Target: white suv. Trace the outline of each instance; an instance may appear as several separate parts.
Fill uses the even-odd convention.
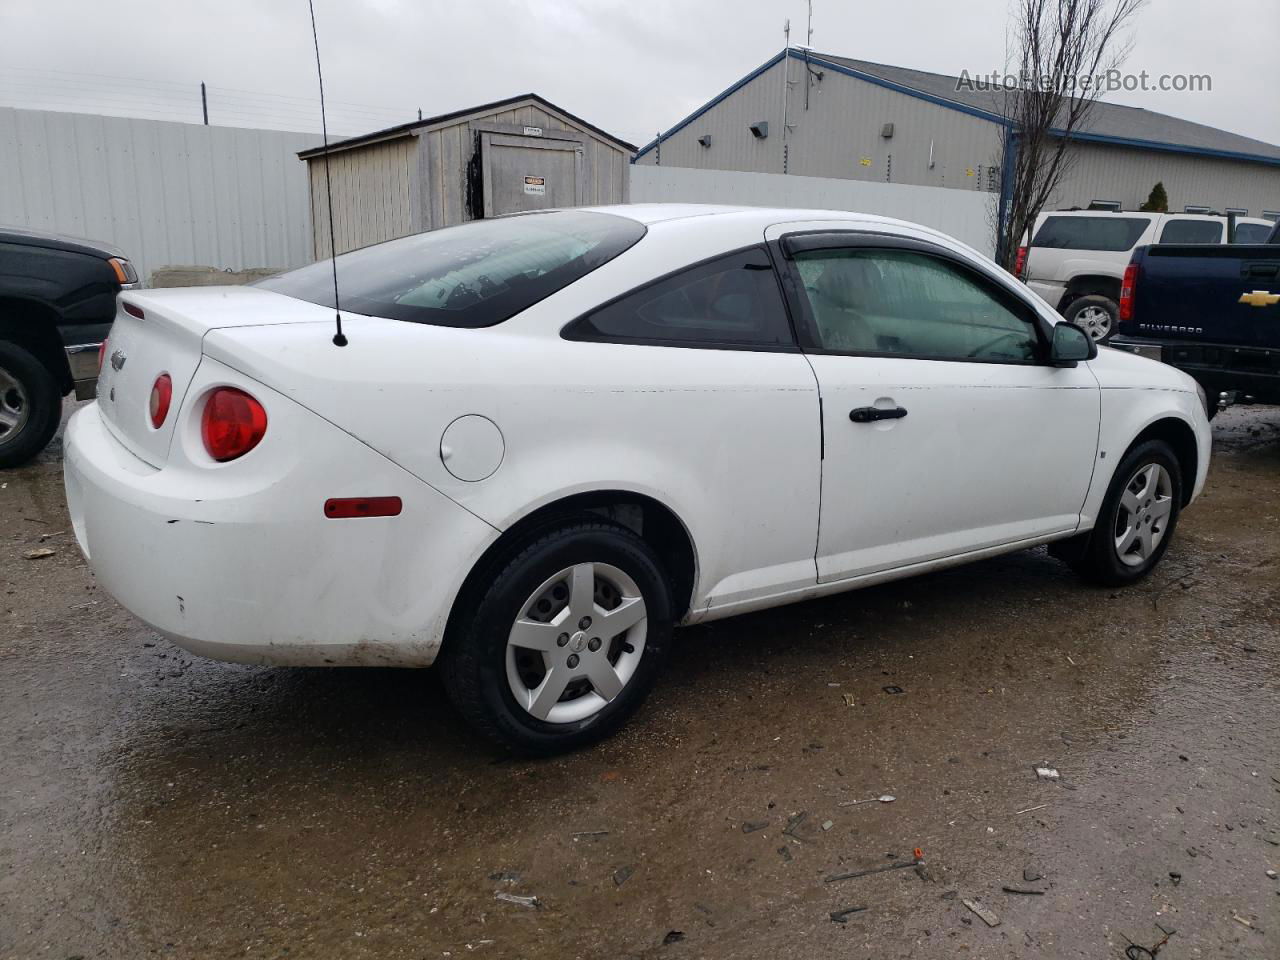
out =
[[[1040,213],[1031,235],[1031,244],[1020,247],[1015,274],[1066,318],[1086,330],[1096,341],[1105,342],[1114,333],[1122,277],[1136,247],[1155,243],[1218,244],[1226,241],[1226,217],[1214,215],[1095,211],[1059,211]],[[1235,243],[1264,243],[1275,224],[1264,219],[1241,217],[1236,220]]]

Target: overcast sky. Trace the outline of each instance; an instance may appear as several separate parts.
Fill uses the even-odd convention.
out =
[[[781,49],[783,18],[791,17],[793,43],[804,43],[807,3],[795,0],[315,0],[332,130],[350,135],[413,118],[419,107],[428,115],[532,91],[635,144],[645,143]],[[209,84],[211,123],[316,130],[314,63],[306,0],[116,0],[108,5],[81,0],[0,0],[0,104],[200,121],[199,82]],[[1111,94],[1109,99],[1183,117],[1280,144],[1280,0],[1152,0],[1136,19],[1127,72],[1211,75],[1212,92]],[[820,51],[948,74],[985,73],[1004,67],[1009,0],[815,0],[813,46]]]

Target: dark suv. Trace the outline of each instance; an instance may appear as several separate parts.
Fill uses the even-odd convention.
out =
[[[45,447],[56,431],[61,418],[62,398],[73,391],[80,400],[94,397],[100,350],[114,317],[117,292],[138,285],[137,273],[121,252],[110,245],[83,239],[0,227],[0,468],[14,467],[31,459]]]

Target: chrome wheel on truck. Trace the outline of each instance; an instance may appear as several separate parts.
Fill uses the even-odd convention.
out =
[[[24,385],[4,367],[0,367],[0,445],[13,439],[25,426],[29,416],[29,403]]]
[[[62,414],[61,392],[53,376],[41,361],[24,347],[0,338],[0,468],[19,466],[33,458],[46,446],[57,430]]]

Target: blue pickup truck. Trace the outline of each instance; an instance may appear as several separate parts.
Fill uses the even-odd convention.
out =
[[[1280,404],[1280,227],[1278,223],[1265,244],[1192,245],[1188,244],[1160,244],[1136,248],[1123,277],[1117,327],[1112,346],[1149,356],[1186,371],[1202,386],[1209,400],[1209,415],[1239,399]]]

